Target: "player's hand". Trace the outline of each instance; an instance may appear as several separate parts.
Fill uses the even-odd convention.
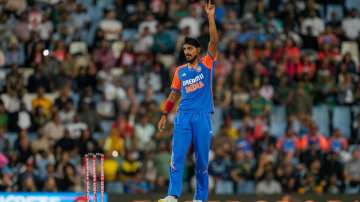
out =
[[[208,16],[214,16],[215,14],[215,4],[211,4],[211,1],[208,0],[205,6],[205,10]]]
[[[167,118],[166,115],[162,115],[159,122],[158,123],[158,129],[161,133],[163,131],[166,125]]]

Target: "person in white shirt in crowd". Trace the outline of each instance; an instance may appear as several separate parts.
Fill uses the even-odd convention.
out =
[[[135,135],[138,140],[138,148],[143,151],[148,149],[152,146],[150,145],[154,146],[151,141],[151,139],[155,132],[156,131],[154,125],[149,122],[149,119],[147,115],[145,114],[139,114],[140,122],[135,124]]]
[[[73,118],[73,121],[66,124],[66,131],[67,129],[69,133],[71,138],[74,139],[75,139],[79,138],[82,132],[83,131],[87,129],[88,129],[88,127],[86,123],[81,121],[79,115],[75,115]]]
[[[360,29],[360,19],[358,15],[358,11],[356,9],[352,9],[347,17],[342,20],[342,28],[346,37],[351,40],[355,40],[359,35]]]
[[[134,45],[134,51],[137,53],[148,53],[150,49],[153,45],[154,41],[153,36],[149,27],[147,26],[145,27],[144,27],[140,33],[138,38],[138,42]]]
[[[312,10],[309,13],[309,17],[307,17],[302,21],[301,26],[301,30],[302,34],[307,35],[308,26],[309,27],[311,27],[313,32],[313,35],[317,37],[318,36],[324,31],[325,27],[324,20],[317,16],[316,15],[316,11]]]
[[[121,22],[120,21],[116,19],[116,14],[114,10],[108,10],[106,14],[106,18],[102,20],[101,20],[99,25],[102,30],[103,30],[105,35],[105,39],[110,41],[114,40],[118,40],[120,37],[121,32],[123,27]]]
[[[51,142],[54,141],[54,142],[62,138],[64,134],[65,128],[61,121],[60,117],[58,113],[54,113],[53,116],[52,120],[45,124],[43,128],[43,131],[45,135]]]
[[[282,193],[282,189],[280,183],[276,180],[274,178],[274,174],[272,171],[268,171],[265,175],[265,178],[258,183],[256,187],[256,194],[278,194]]]
[[[29,129],[32,125],[30,112],[26,109],[26,105],[23,103],[20,104],[20,109],[18,113],[17,120],[17,124],[19,128],[20,129],[25,130]]]
[[[101,99],[97,102],[96,107],[96,111],[102,119],[110,119],[114,117],[115,117],[115,108],[113,100],[111,100],[107,99],[105,94],[101,94]]]
[[[142,34],[147,27],[152,35],[153,34],[157,33],[157,28],[158,22],[155,18],[153,14],[150,13],[146,15],[145,20],[140,23],[138,29],[138,33]]]
[[[198,14],[196,10],[197,9],[191,9],[190,7],[189,13],[190,11],[190,16],[183,17],[180,21],[178,26],[180,30],[181,29],[184,29],[182,28],[189,27],[190,29],[190,37],[196,38],[200,36],[201,24],[201,18],[199,18]]]
[[[67,101],[63,109],[61,111],[60,109],[59,115],[62,123],[65,125],[69,123],[73,120],[75,115],[76,115],[76,111],[72,102],[71,101]]]

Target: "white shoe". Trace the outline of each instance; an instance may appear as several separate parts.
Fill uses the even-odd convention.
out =
[[[177,202],[178,201],[175,197],[171,196],[168,196],[162,199],[158,200],[158,202]]]
[[[193,200],[193,202],[203,202],[200,200]]]

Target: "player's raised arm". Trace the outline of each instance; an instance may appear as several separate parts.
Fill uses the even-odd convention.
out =
[[[210,41],[209,40],[208,50],[212,57],[216,57],[217,48],[218,38],[218,34],[215,21],[215,5],[212,0],[208,0],[208,2],[205,7],[205,10],[207,14],[209,23]]]

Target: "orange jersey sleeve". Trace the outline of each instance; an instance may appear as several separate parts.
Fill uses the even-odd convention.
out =
[[[172,89],[177,90],[181,90],[181,82],[178,75],[179,68],[180,67],[176,68],[176,70],[174,74],[171,86]]]
[[[209,51],[204,57],[203,56],[202,62],[207,68],[212,69],[213,66],[216,61],[217,57],[217,54],[213,55],[215,56],[210,55]]]

